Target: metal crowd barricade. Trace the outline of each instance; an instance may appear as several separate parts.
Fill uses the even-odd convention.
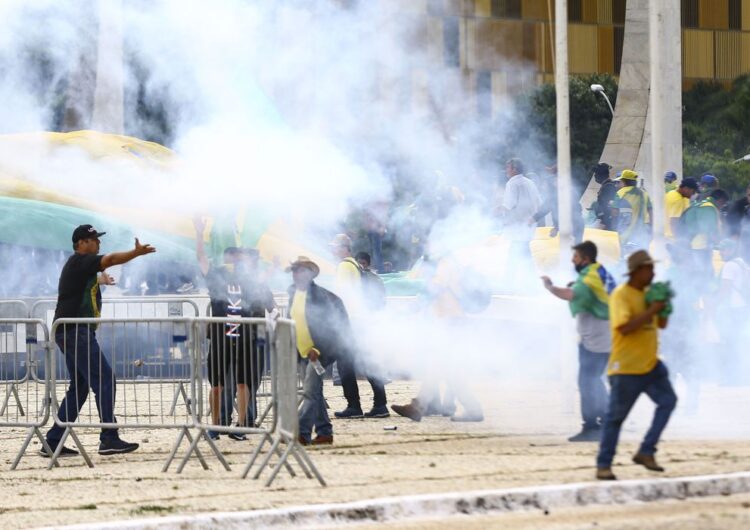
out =
[[[258,479],[263,470],[270,464],[271,458],[275,455],[280,456],[265,484],[266,487],[270,486],[283,466],[294,476],[287,459],[292,455],[307,477],[317,479],[321,485],[326,486],[325,481],[299,441],[298,392],[298,357],[296,345],[295,325],[293,321],[288,319],[279,319],[273,323],[272,344],[272,363],[273,385],[277,420],[274,429],[275,441],[270,437],[264,438],[253,454],[242,475],[243,479],[247,476],[260,454],[266,441],[272,443],[269,450],[253,476],[254,479]],[[281,443],[286,445],[285,451],[279,455]]]
[[[20,352],[6,352],[3,344],[2,356],[0,360],[0,377],[5,386],[6,392],[0,406],[0,418],[4,413],[12,396],[21,415],[25,414],[19,395],[18,386],[26,381],[29,376],[28,357],[25,353],[19,358]],[[1,300],[0,305],[0,318],[9,319],[28,318],[28,305],[22,300]],[[11,323],[0,326],[0,333],[4,335],[15,330]]]
[[[170,318],[199,316],[198,299],[173,297],[150,296],[152,297],[118,297],[104,298],[102,304],[102,318],[121,319]],[[177,373],[170,369],[176,365],[163,362],[160,356],[141,359],[141,364],[124,367],[123,371],[116,373],[122,381],[134,379],[142,384],[146,380],[160,379],[169,381],[178,380],[177,385],[178,393],[175,394],[170,410],[173,415],[180,399],[184,405],[190,407],[190,399],[188,395],[189,380],[184,377],[184,373]],[[57,299],[44,299],[37,301],[31,306],[31,318],[43,318],[51,328]],[[58,378],[67,373],[64,357],[60,356],[55,361]],[[32,359],[32,375],[38,382],[42,381],[34,369],[34,363]],[[138,338],[142,342],[147,339],[143,337]]]
[[[26,437],[10,468],[15,470],[35,434],[48,454],[50,449],[40,429],[48,421],[50,412],[49,407],[50,384],[48,379],[42,386],[30,379],[29,362],[36,354],[38,348],[50,350],[49,332],[44,322],[38,319],[18,318],[19,319],[4,318],[0,320],[0,384],[3,388],[4,399],[0,408],[0,427],[26,428]],[[50,355],[43,355],[43,359],[48,359]],[[13,395],[14,401],[10,400]]]
[[[176,404],[178,396],[185,392],[184,383],[191,387],[194,379],[194,366],[189,338],[192,319],[184,317],[165,317],[161,318],[97,319],[60,319],[54,322],[51,333],[61,351],[67,351],[68,360],[77,373],[85,372],[87,381],[79,375],[72,381],[68,380],[67,366],[63,378],[52,358],[53,350],[48,350],[48,371],[45,377],[49,382],[55,422],[64,428],[63,436],[50,462],[50,468],[56,461],[68,435],[72,438],[89,468],[94,466],[73,429],[80,427],[129,429],[176,428],[193,441],[188,429],[194,425],[194,416],[188,399],[183,405]],[[81,400],[91,386],[94,393],[101,392],[106,398],[108,385],[112,388],[111,409],[117,421],[107,421],[99,415],[94,399]],[[67,387],[68,413],[80,409],[76,422],[61,418],[59,394],[62,386]],[[152,377],[138,372],[151,365],[157,365]],[[196,453],[205,469],[208,464],[197,449]],[[101,380],[98,387],[95,382],[97,377]],[[65,359],[66,355],[61,353],[57,356]]]
[[[267,320],[258,318],[207,317],[193,319],[191,330],[195,371],[194,390],[196,405],[193,409],[194,427],[199,430],[176,470],[179,474],[202,439],[206,442],[226,470],[231,470],[211,436],[227,435],[242,438],[247,434],[261,434],[264,440],[269,438],[275,423],[275,414],[268,414],[274,407],[275,397],[271,386],[268,393],[259,391],[265,375],[271,373],[271,368],[266,363],[266,346],[269,342]],[[180,435],[163,470],[167,470],[182,440]],[[263,416],[257,413],[262,410]]]

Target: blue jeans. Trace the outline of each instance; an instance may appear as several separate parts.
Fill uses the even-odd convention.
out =
[[[578,384],[580,396],[580,404],[584,428],[595,428],[599,427],[599,421],[604,422],[607,406],[608,396],[606,387],[603,380],[604,373],[608,363],[609,353],[590,352],[583,345],[579,343],[579,363]]]
[[[611,467],[619,437],[621,427],[640,394],[645,392],[656,405],[654,416],[650,427],[639,449],[639,453],[647,455],[655,455],[658,441],[677,403],[677,397],[670,382],[667,367],[659,360],[657,365],[651,372],[641,375],[616,375],[610,376],[610,397],[609,406],[604,425],[596,467],[603,468]]]
[[[65,357],[70,383],[58,412],[59,419],[63,422],[75,422],[88,397],[90,387],[93,390],[100,418],[103,423],[115,423],[114,406],[116,381],[113,371],[106,357],[101,351],[93,327],[85,325],[68,325],[57,329],[55,340]],[[54,446],[60,441],[65,428],[55,424],[48,432],[46,437]],[[118,439],[118,429],[102,429],[100,436],[101,441]]]
[[[309,442],[311,438],[313,426],[318,436],[329,436],[333,434],[333,429],[326,408],[326,403],[323,394],[323,381],[310,363],[306,361],[305,375],[303,387],[303,401],[299,411],[299,431],[300,437]]]

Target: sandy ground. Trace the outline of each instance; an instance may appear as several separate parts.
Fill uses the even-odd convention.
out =
[[[310,454],[330,485],[321,489],[316,482],[282,475],[269,490],[257,481],[239,479],[239,474],[257,441],[235,442],[223,437],[219,443],[233,468],[227,473],[214,461],[206,472],[193,460],[181,475],[160,471],[177,431],[123,430],[123,438],[143,443],[138,453],[107,458],[96,454],[97,432],[83,431],[83,443],[90,449],[96,468],[88,469],[80,458],[63,460],[61,469],[46,471],[47,461],[35,455],[40,445],[34,444],[16,472],[7,470],[22,441],[21,431],[0,428],[0,485],[0,528],[27,528],[46,525],[98,521],[198,512],[248,510],[316,503],[340,502],[407,494],[486,489],[588,481],[592,480],[596,443],[571,444],[565,440],[578,426],[577,410],[557,385],[507,385],[481,389],[487,420],[480,424],[455,424],[444,418],[428,418],[418,424],[402,418],[374,420],[334,420],[335,446],[310,449]],[[750,423],[745,409],[750,389],[705,387],[697,417],[677,413],[665,436],[658,459],[667,467],[666,477],[750,470]],[[512,523],[519,528],[581,528],[583,522],[599,528],[668,528],[722,528],[747,527],[748,517],[744,506],[750,499],[744,496],[627,507],[597,507],[557,512],[547,516],[532,513],[413,523],[409,528],[482,528]],[[644,398],[625,427],[615,470],[622,479],[653,477],[652,473],[628,463],[653,408]],[[418,384],[398,381],[387,386],[391,403],[405,403],[417,392]],[[340,388],[325,388],[333,411],[344,407]],[[370,396],[367,383],[360,383],[365,404]],[[383,426],[397,426],[397,431],[384,431]]]

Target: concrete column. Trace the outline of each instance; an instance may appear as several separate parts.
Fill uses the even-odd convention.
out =
[[[555,74],[556,96],[558,192],[558,213],[561,256],[566,254],[565,250],[571,246],[572,240],[571,189],[572,188],[570,142],[569,93],[568,52],[568,41],[567,0],[556,0],[555,33],[556,49]]]
[[[94,105],[91,125],[92,129],[107,133],[122,134],[124,130],[124,80],[123,47],[122,6],[121,0],[99,0],[99,32],[96,77],[96,86],[94,94]]]
[[[657,2],[651,2],[649,7],[650,67],[651,84],[649,113],[651,128],[651,157],[649,187],[653,204],[653,214],[652,225],[653,229],[654,253],[661,259],[667,258],[664,237],[665,221],[664,204],[665,191],[663,176],[666,171],[671,169],[681,174],[682,163],[681,94],[681,53],[680,0],[661,0]]]

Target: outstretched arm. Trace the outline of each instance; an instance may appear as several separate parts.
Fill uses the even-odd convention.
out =
[[[137,238],[135,238],[135,245],[133,249],[129,251],[112,253],[106,255],[102,257],[100,267],[102,271],[110,267],[126,263],[140,256],[156,252],[155,248],[148,244],[141,244]]]
[[[209,269],[209,262],[206,255],[204,243],[205,221],[199,216],[195,216],[193,222],[196,233],[196,255],[201,272],[205,277],[208,273]]]
[[[574,296],[573,290],[569,288],[558,287],[554,286],[551,280],[548,276],[541,276],[545,288],[555,296],[563,300],[569,301],[573,300]]]

